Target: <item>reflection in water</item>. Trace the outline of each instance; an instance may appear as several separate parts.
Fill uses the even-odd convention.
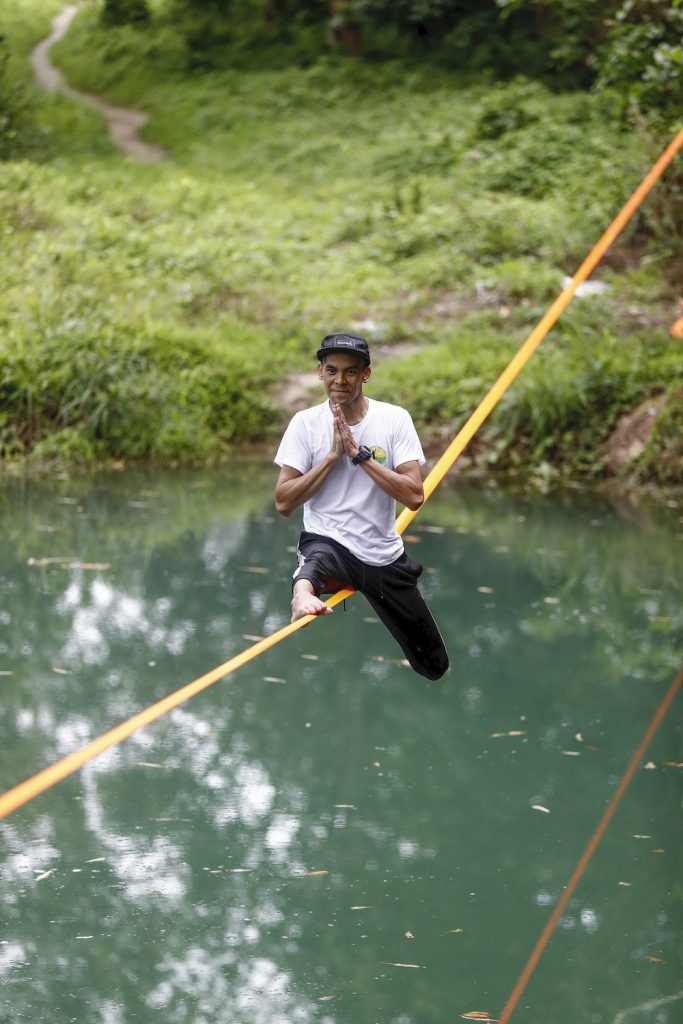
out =
[[[622,513],[597,497],[513,495],[462,486],[435,496],[410,530],[410,551],[426,564],[425,587],[455,664],[443,683],[426,685],[401,664],[400,653],[360,596],[99,758],[1,824],[3,929],[0,935],[1,1017],[10,1021],[218,1024],[420,1024],[501,1008],[678,664],[681,614],[677,510],[651,506]],[[176,473],[6,488],[0,538],[0,654],[5,714],[1,728],[3,789],[87,741],[286,622],[296,524],[271,515],[272,469],[244,466],[225,482],[219,474]],[[614,821],[565,913],[525,997],[530,1020],[611,1024],[637,1006],[640,1024],[674,1024],[680,1004],[672,1001],[674,952],[683,924],[675,885],[679,773],[673,712],[661,728]]]

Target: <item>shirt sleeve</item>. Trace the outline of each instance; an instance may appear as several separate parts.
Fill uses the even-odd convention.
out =
[[[275,463],[281,467],[286,466],[293,468],[303,474],[311,468],[311,458],[310,447],[307,442],[307,435],[301,414],[297,413],[290,422],[283,436],[274,459]]]
[[[397,420],[393,442],[393,464],[395,468],[406,462],[415,461],[422,465],[426,462],[421,444],[410,414],[405,410],[401,410],[402,415]]]

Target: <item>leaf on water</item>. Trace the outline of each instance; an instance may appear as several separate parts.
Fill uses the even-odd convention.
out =
[[[304,872],[302,877],[315,877],[324,876],[329,874],[329,870],[311,870],[313,871]]]
[[[401,963],[387,962],[380,961],[379,963],[386,966],[392,966],[401,968],[420,969],[424,969],[421,965]]]
[[[534,804],[533,806],[532,804],[532,809],[542,812],[547,813],[551,813],[549,809],[542,805]]]
[[[242,639],[253,642],[259,642],[265,638],[259,635],[247,634],[243,634]]]
[[[632,887],[632,883],[627,881],[619,881],[618,884],[623,887]]]
[[[666,852],[667,851],[663,848],[656,848],[651,851],[655,854],[662,854]]]
[[[356,809],[355,805],[349,804],[335,804],[334,807],[338,809]]]
[[[580,732],[575,734],[575,739],[579,742],[583,742],[583,737],[581,733]]]
[[[268,570],[266,567],[258,566],[239,566],[240,570],[247,573],[258,574],[268,574]]]
[[[373,624],[381,622],[380,621],[380,619],[376,617],[372,616],[368,616],[363,618],[364,622]]]
[[[526,735],[526,730],[509,730],[507,731],[499,732],[495,732],[490,734],[490,738],[496,738],[509,736],[513,737]]]
[[[366,910],[371,909],[375,909],[374,905],[355,905],[350,907],[350,910],[355,911]]]
[[[662,763],[666,766],[679,768],[683,767],[683,761],[665,761]],[[0,673],[1,675],[6,673]]]
[[[316,661],[320,660],[319,656],[311,654],[302,654],[302,658],[306,660]]]
[[[578,751],[564,750],[560,752],[566,756],[580,756],[580,752]]]
[[[61,556],[57,557],[50,557],[36,558],[30,557],[27,561],[27,565],[41,567],[49,565],[60,565],[68,563],[71,560],[65,556]]]
[[[652,839],[652,836],[647,834],[631,834],[631,838],[633,838],[639,840],[645,840]]]
[[[654,762],[650,761],[643,766],[645,770],[655,770],[656,766]]]
[[[480,586],[477,588],[478,592],[483,593],[490,594],[494,593],[494,589],[492,587],[486,586]]]
[[[89,864],[98,863],[106,861],[106,857],[97,857],[99,858],[94,858],[86,861],[85,863]]]
[[[488,1012],[482,1011],[469,1011],[459,1015],[464,1019],[474,1020],[493,1021],[497,1019],[492,1018]]]
[[[102,571],[111,569],[112,567],[111,563],[101,562],[93,563],[77,561],[66,563],[65,566],[63,562],[61,566],[72,569],[80,569],[90,571]]]
[[[455,928],[453,929],[448,929],[448,934],[460,934],[464,933],[464,929],[462,928]]]
[[[3,677],[8,677],[13,676],[13,671],[9,670],[0,670],[0,676]]]
[[[403,538],[404,542],[413,543],[417,543],[421,542],[422,538],[414,534],[403,534]]]
[[[163,764],[143,761],[142,761],[133,761],[132,764],[143,767],[149,768],[162,769],[165,767]]]
[[[286,683],[285,679],[279,677],[269,676],[264,676],[263,680],[270,683],[277,683],[281,684]]]
[[[407,931],[404,933],[406,938],[410,939],[414,939],[414,935],[411,931]]]
[[[70,674],[71,673],[67,670],[60,668],[61,667],[52,666],[52,671],[57,674],[64,675]]]
[[[33,881],[38,882],[47,878],[51,876],[55,869],[53,868],[40,873]]]
[[[227,873],[248,873],[252,870],[248,868],[238,867],[240,868],[231,868],[225,869]]]
[[[494,550],[498,553],[507,553],[511,550],[508,546],[504,545],[499,545],[494,548]]]
[[[325,1002],[334,1000],[337,996],[330,994],[320,997],[319,997],[318,1001]]]
[[[644,957],[648,961],[660,964],[665,964],[668,962],[661,958],[646,954]]]
[[[560,603],[560,599],[556,597],[545,596],[543,600],[546,604],[552,605],[556,605]]]

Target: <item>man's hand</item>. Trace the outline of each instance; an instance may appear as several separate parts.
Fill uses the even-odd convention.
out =
[[[352,459],[358,453],[359,447],[345,418],[342,408],[338,405],[332,405],[332,410],[334,418],[335,438],[339,437],[343,453]]]
[[[333,430],[333,445],[329,455],[337,461],[345,452],[345,447],[339,424],[339,413],[341,416],[347,431],[350,432],[339,406],[335,405],[331,405],[331,409],[334,417]]]

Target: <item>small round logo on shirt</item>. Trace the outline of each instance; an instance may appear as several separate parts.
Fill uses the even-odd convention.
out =
[[[376,461],[383,465],[386,463],[386,452],[381,446],[377,445],[369,445],[370,448]]]

